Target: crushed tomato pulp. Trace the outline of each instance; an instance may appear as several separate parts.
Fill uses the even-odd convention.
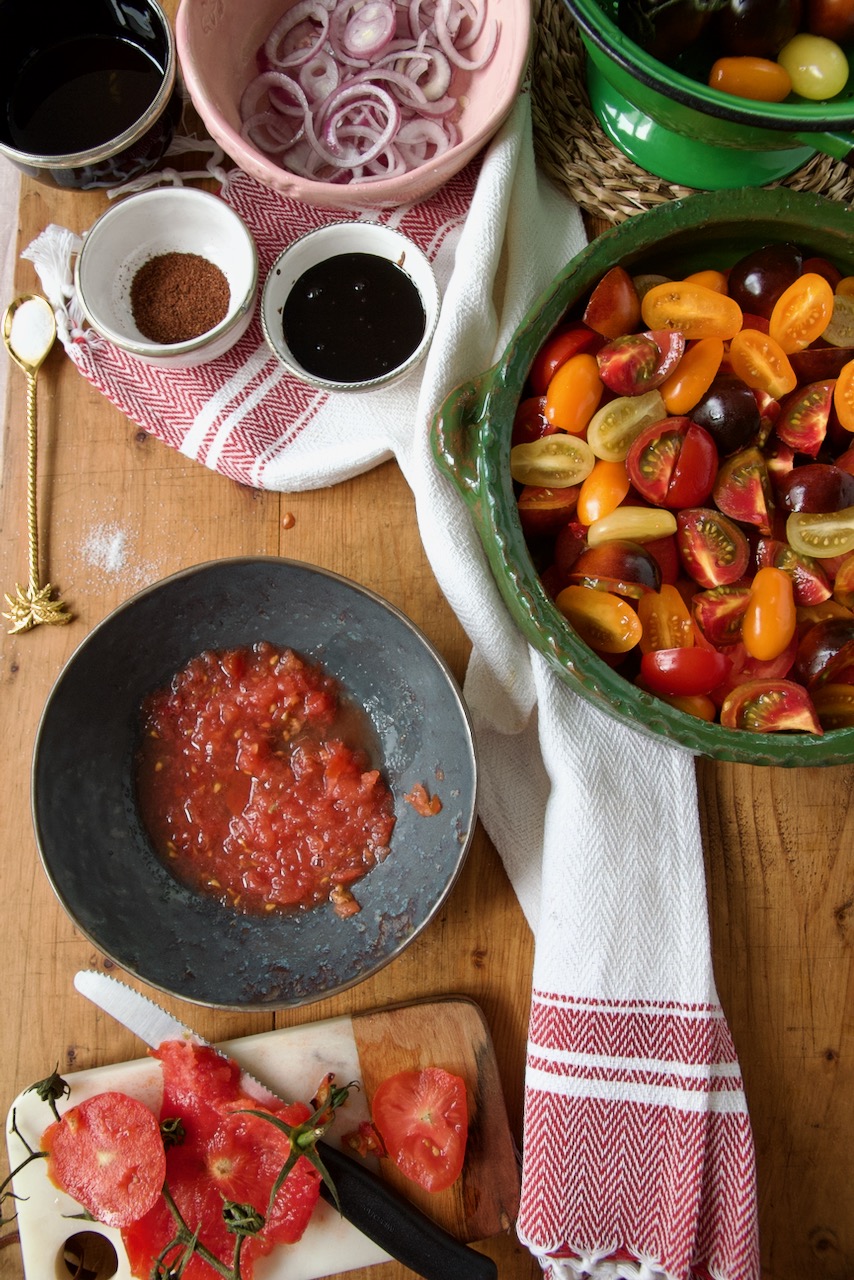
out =
[[[152,693],[142,706],[143,730],[137,765],[138,798],[143,821],[160,856],[178,880],[248,914],[310,907],[328,898],[339,915],[348,916],[360,910],[350,887],[386,856],[395,820],[393,798],[379,770],[371,766],[368,750],[369,725],[365,714],[346,699],[336,680],[292,651],[261,642],[254,646],[199,654],[175,675],[169,687]]]

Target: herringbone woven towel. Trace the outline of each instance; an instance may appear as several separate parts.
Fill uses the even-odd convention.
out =
[[[324,486],[395,455],[415,495],[420,534],[437,578],[475,647],[465,687],[475,726],[483,780],[480,815],[500,853],[537,938],[527,1075],[520,1235],[551,1275],[757,1279],[752,1143],[735,1055],[713,987],[692,757],[617,725],[572,694],[528,646],[507,614],[464,502],[435,466],[428,437],[431,417],[451,389],[492,365],[541,290],[585,242],[578,209],[535,171],[526,94],[485,157],[421,207],[381,215],[417,239],[433,258],[444,296],[439,325],[426,366],[405,384],[365,396],[321,396],[292,383],[266,352],[256,323],[233,352],[201,370],[162,375],[137,365],[83,332],[67,272],[74,238],[53,227],[28,250],[59,313],[59,332],[81,372],[136,421],[173,447],[242,482],[286,491]],[[281,200],[238,174],[223,189],[257,237],[263,271],[284,241],[331,215]]]

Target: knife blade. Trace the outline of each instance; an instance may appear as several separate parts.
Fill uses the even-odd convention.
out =
[[[497,1280],[497,1266],[493,1260],[457,1240],[398,1192],[356,1160],[321,1140],[316,1144],[321,1157],[335,1184],[343,1216],[388,1254],[427,1280]],[[144,995],[119,980],[95,970],[81,970],[73,978],[76,990],[154,1049],[166,1040],[183,1039],[203,1046],[209,1043]],[[240,1065],[242,1075],[241,1084],[245,1091],[262,1103],[282,1101]],[[328,1201],[332,1196],[324,1182],[320,1191]]]

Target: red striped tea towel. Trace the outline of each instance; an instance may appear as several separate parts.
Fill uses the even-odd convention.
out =
[[[150,375],[84,335],[67,273],[72,245],[56,228],[30,248],[71,358],[126,414],[184,453],[242,482],[285,491],[327,485],[394,454],[413,490],[422,541],[438,581],[474,645],[464,688],[475,726],[481,768],[480,815],[500,854],[536,937],[523,1144],[523,1199],[518,1233],[552,1277],[757,1280],[752,1144],[738,1069],[712,979],[692,757],[618,725],[573,694],[529,647],[506,611],[466,505],[434,464],[429,424],[450,389],[486,370],[501,355],[530,304],[585,242],[579,210],[536,172],[526,93],[483,159],[425,206],[391,215],[432,254],[444,295],[440,319],[427,361],[415,377],[382,393],[326,397],[292,386],[263,346],[256,326],[227,358],[186,374]],[[329,215],[280,201],[238,174],[224,188],[257,235],[263,268],[286,239]]]

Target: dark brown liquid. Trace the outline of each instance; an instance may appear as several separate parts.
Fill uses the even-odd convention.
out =
[[[40,51],[25,65],[9,96],[8,119],[10,140],[17,149],[31,155],[46,156],[72,155],[99,147],[124,133],[142,116],[154,100],[163,80],[163,71],[138,45],[110,36],[88,35],[71,39]]]
[[[296,282],[283,308],[283,334],[292,354],[307,372],[332,381],[354,383],[379,377],[403,364],[421,342],[427,321],[419,293],[409,276],[393,262],[370,253],[348,253],[335,256],[309,269]]]

